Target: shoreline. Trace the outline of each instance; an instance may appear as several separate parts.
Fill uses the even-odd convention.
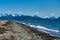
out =
[[[21,23],[17,21],[11,20],[6,20],[10,22],[16,22],[14,23],[20,24],[24,26],[27,26],[25,27],[29,29],[37,35],[43,37],[48,37],[50,40],[50,38],[57,39],[55,38],[60,39],[60,37],[58,37],[54,35],[51,36],[50,34],[40,31],[39,32],[36,28],[30,27],[30,26],[23,23]]]

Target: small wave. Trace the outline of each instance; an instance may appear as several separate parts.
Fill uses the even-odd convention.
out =
[[[29,26],[37,28],[50,31],[59,32],[59,30],[55,30],[47,28],[43,26],[39,26],[31,25]]]
[[[43,26],[38,25],[40,26],[30,25],[29,26],[31,27],[40,29],[48,31],[57,32],[59,33],[60,31],[59,30],[55,30],[47,28]],[[29,25],[25,23],[24,23],[22,24]]]

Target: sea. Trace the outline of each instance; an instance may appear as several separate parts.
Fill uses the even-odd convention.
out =
[[[52,35],[55,36],[60,37],[60,21],[59,21],[49,20],[51,21],[47,20],[48,21],[44,20],[37,21],[35,20],[36,21],[32,20],[34,21],[28,20],[30,21],[26,20],[24,21],[20,20],[22,21],[18,21],[22,23],[30,26],[37,29],[37,30],[50,34],[52,37]]]

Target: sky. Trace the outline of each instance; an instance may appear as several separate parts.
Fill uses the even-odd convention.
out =
[[[0,0],[0,15],[2,13],[3,14],[7,14],[5,13],[10,14],[20,14],[29,15],[33,16],[36,15],[40,17],[48,17],[53,16],[57,17],[60,16],[60,0]]]

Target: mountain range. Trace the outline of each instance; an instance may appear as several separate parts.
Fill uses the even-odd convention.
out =
[[[33,16],[25,15],[20,14],[22,15],[16,14],[0,14],[0,17],[19,17],[17,18],[22,17],[26,17],[38,19],[44,19],[56,20],[60,20],[60,17],[57,17],[57,18],[53,16],[49,17],[45,17],[45,19],[44,17],[40,17],[36,15]]]

